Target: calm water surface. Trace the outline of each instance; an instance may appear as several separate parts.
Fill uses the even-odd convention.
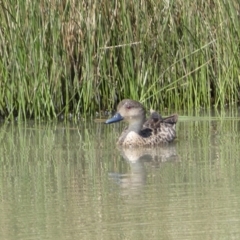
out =
[[[105,239],[240,239],[240,117],[237,111],[210,115],[181,117],[177,126],[178,138],[175,144],[164,148],[144,149],[123,151],[116,148],[115,141],[123,125],[119,124],[107,126],[99,122],[95,122],[75,124],[40,124],[32,122],[21,124],[1,125],[0,142],[0,239]]]

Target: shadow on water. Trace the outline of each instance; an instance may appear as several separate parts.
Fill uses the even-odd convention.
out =
[[[240,221],[240,133],[240,123],[238,113],[230,114],[222,113],[218,115],[208,115],[189,117],[181,117],[177,126],[178,138],[173,145],[153,149],[123,150],[116,147],[115,142],[124,125],[119,124],[108,126],[98,122],[82,122],[78,125],[61,123],[41,124],[33,122],[2,125],[0,133],[0,210],[1,214],[0,223],[0,239],[141,239],[238,239],[240,235],[239,225]]]

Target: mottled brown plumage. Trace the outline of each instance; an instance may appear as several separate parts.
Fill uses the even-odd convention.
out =
[[[121,101],[118,105],[117,109],[117,113],[110,119],[105,122],[108,123],[112,123],[124,120],[130,125],[125,128],[118,140],[118,145],[126,147],[149,146],[154,146],[171,142],[176,138],[176,125],[178,118],[177,114],[164,118],[160,114],[153,110],[150,111],[151,114],[148,120],[146,122],[146,113],[144,108],[142,104],[136,101],[127,99]]]

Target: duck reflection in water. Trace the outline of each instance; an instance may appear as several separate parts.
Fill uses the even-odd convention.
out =
[[[157,147],[159,148],[119,148],[120,153],[126,162],[129,166],[130,170],[126,173],[109,173],[109,178],[121,187],[121,193],[124,195],[139,194],[146,183],[147,175],[152,171],[157,168],[162,168],[166,164],[170,163],[175,163],[179,162],[179,157],[176,151],[175,144],[170,144],[172,145]]]

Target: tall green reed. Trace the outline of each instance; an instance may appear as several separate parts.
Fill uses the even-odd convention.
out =
[[[239,89],[240,85],[239,70],[239,35],[240,30],[239,17],[240,8],[238,1],[234,0],[229,2],[212,0],[193,2],[189,0],[149,1],[124,0],[120,1],[80,1],[68,0],[63,2],[42,0],[38,3],[28,0],[15,2],[11,0],[0,4],[1,18],[0,39],[1,43],[0,52],[0,112],[1,116],[29,118],[53,118],[72,114],[77,117],[78,113],[85,115],[91,115],[104,110],[112,109],[118,101],[124,98],[133,98],[159,110],[166,108],[187,110],[223,106],[227,104],[236,104],[239,100]]]

